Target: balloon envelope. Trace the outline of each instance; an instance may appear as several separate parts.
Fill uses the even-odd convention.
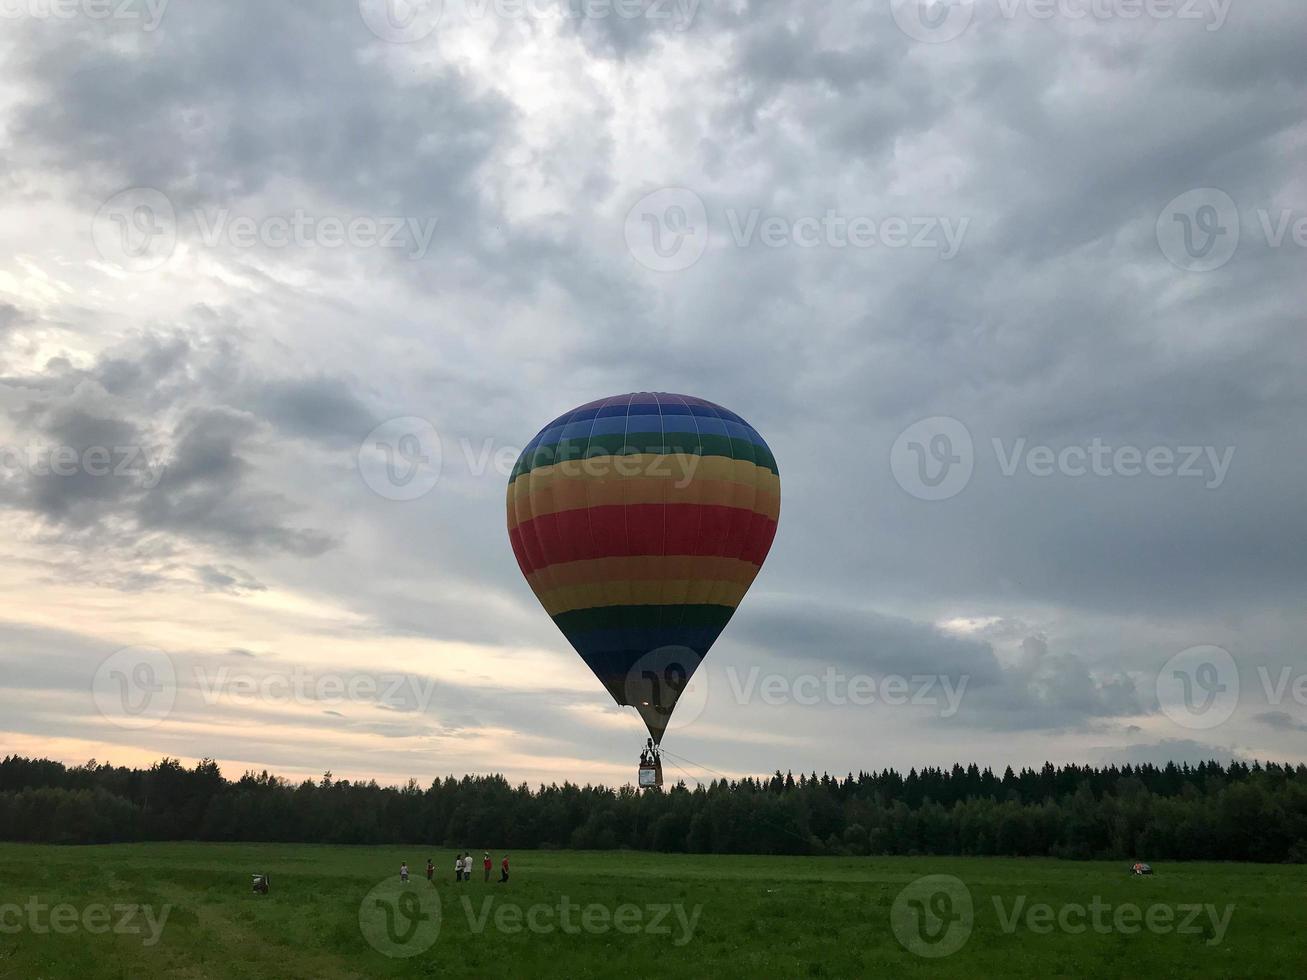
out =
[[[744,597],[770,549],[779,518],[780,490],[777,465],[763,437],[737,414],[705,400],[676,394],[642,392],[611,397],[583,405],[549,423],[524,449],[510,477],[507,496],[508,533],[521,570],[548,614],[618,703],[637,707],[655,741],[660,741],[678,697]]]

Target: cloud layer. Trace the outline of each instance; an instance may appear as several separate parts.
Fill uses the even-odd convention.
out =
[[[6,209],[0,219],[0,517],[6,537],[2,734],[8,747],[70,759],[215,756],[230,765],[393,778],[496,769],[521,778],[627,779],[641,726],[610,703],[521,582],[503,531],[502,492],[513,457],[544,421],[595,397],[638,388],[692,392],[732,407],[767,436],[785,489],[780,531],[769,563],[707,664],[701,702],[666,742],[707,774],[980,762],[992,765],[1204,754],[1298,760],[1307,711],[1305,626],[1307,440],[1302,299],[1307,9],[1291,0],[1204,6],[1199,17],[1128,15],[1126,7],[976,2],[957,37],[914,37],[912,1],[657,5],[578,17],[576,6],[447,3],[439,22],[378,19],[388,4],[176,3],[124,18],[26,16],[7,21],[0,120]],[[130,727],[95,700],[117,684],[102,668],[116,649],[157,648],[179,675],[173,708],[151,727]],[[393,445],[432,484],[414,499],[360,476],[360,452],[379,425],[405,417],[427,420],[436,434]],[[266,693],[299,676],[401,683],[422,697],[299,698]],[[1208,671],[1176,654],[1209,644],[1231,655]],[[201,688],[225,667],[263,693]],[[1235,705],[1217,727],[1198,708],[1221,704],[1234,687]]]

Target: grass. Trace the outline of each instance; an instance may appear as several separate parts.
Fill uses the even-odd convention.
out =
[[[453,852],[431,848],[165,844],[65,848],[0,844],[0,978],[277,978],[556,976],[573,977],[971,977],[1270,977],[1307,975],[1307,944],[1299,928],[1307,887],[1297,867],[1220,864],[1161,865],[1152,879],[1127,876],[1125,863],[1075,863],[1041,860],[926,858],[824,858],[668,855],[621,852],[519,852],[509,885],[483,884],[479,864],[472,883],[452,881]],[[268,897],[251,894],[250,873],[268,872],[274,889]],[[905,948],[904,940],[929,953],[960,944],[952,954],[930,959]],[[396,870],[406,858],[414,874],[408,889],[401,888]],[[436,860],[436,887],[429,887],[422,872],[428,856]],[[951,882],[905,887],[930,874],[952,876]],[[124,922],[125,906],[148,907],[158,934],[142,910]],[[944,937],[936,945],[919,939],[922,908],[926,935]],[[968,894],[973,909],[968,933],[964,907]]]

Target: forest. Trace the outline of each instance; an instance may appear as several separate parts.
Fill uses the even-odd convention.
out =
[[[777,773],[767,778],[721,779],[691,788],[682,782],[659,791],[577,784],[512,785],[501,776],[448,777],[396,787],[324,776],[296,783],[263,771],[230,779],[208,758],[191,767],[168,757],[143,770],[92,762],[72,767],[56,761],[9,756],[0,761],[0,840],[64,844],[183,840],[344,844],[425,844],[459,849],[630,849],[665,852],[841,855],[986,855],[1307,863],[1307,767],[1243,762],[1092,767],[1072,765],[995,772],[975,765],[831,775]]]

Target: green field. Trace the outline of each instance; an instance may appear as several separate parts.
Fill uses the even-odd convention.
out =
[[[1158,867],[1154,878],[1130,878],[1124,864],[992,859],[739,857],[606,852],[519,852],[509,885],[484,884],[479,864],[472,883],[452,881],[453,852],[427,848],[166,844],[66,848],[0,844],[0,978],[61,978],[626,976],[769,977],[937,976],[1274,977],[1307,975],[1307,940],[1302,927],[1307,891],[1300,867],[1193,863]],[[268,872],[274,889],[268,897],[250,894],[252,872]],[[396,872],[402,858],[413,868],[414,880],[403,890]],[[437,864],[437,887],[429,888],[422,871],[429,856]],[[912,883],[932,874],[952,876],[956,881]]]

